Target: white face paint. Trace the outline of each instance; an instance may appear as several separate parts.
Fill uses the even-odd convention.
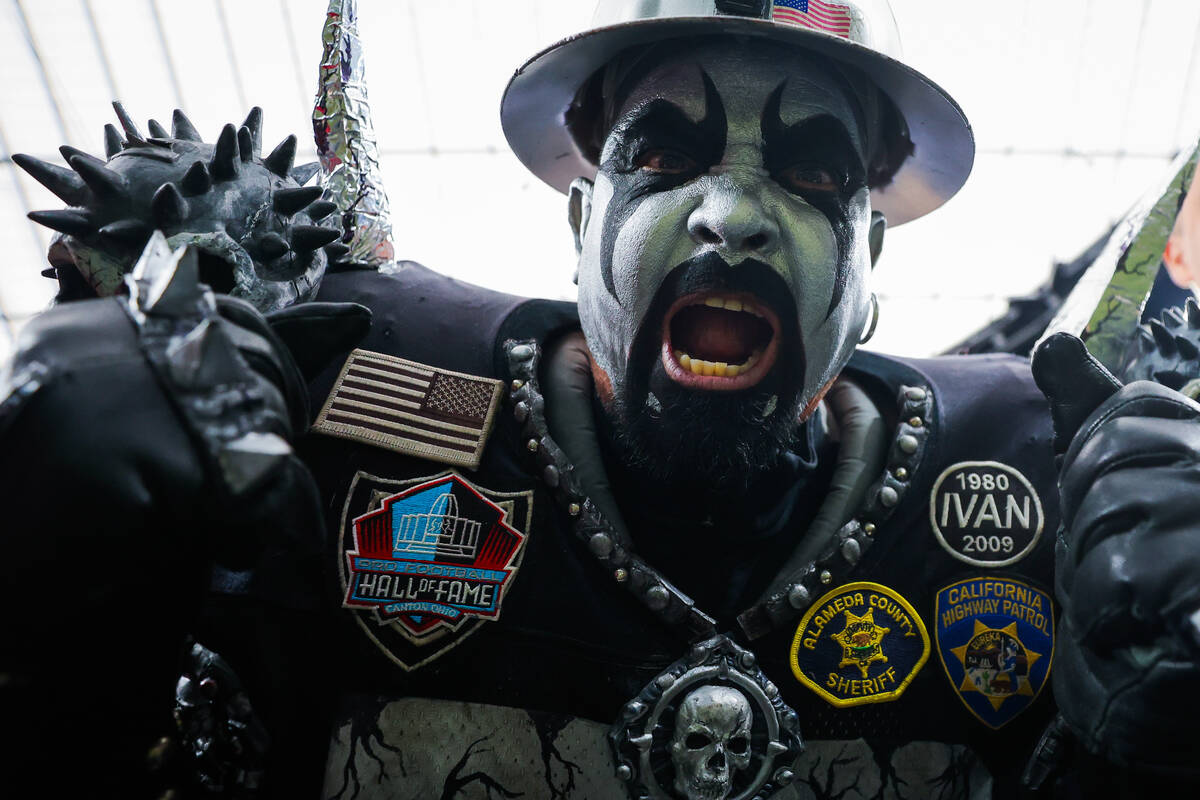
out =
[[[769,44],[713,40],[660,58],[625,91],[604,146],[594,187],[577,180],[572,201],[578,213],[580,317],[596,366],[608,376],[614,396],[639,405],[651,386],[659,396],[664,382],[685,393],[742,392],[748,400],[781,389],[792,394],[780,408],[806,407],[847,362],[869,316],[870,231],[872,220],[864,167],[866,146],[857,99],[844,78],[822,63]],[[789,374],[791,386],[779,386],[780,374]]]

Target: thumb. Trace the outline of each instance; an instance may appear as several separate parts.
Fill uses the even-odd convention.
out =
[[[1087,349],[1078,337],[1065,333],[1057,333],[1044,340],[1033,356],[1032,371],[1035,382],[1049,402],[1055,434],[1055,452],[1061,455],[1066,451],[1072,439],[1092,412],[1123,386]]]

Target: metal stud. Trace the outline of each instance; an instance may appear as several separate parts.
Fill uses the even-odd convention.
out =
[[[751,652],[747,651],[740,656],[740,664],[744,669],[751,670],[755,668],[757,662],[755,655]]]
[[[906,390],[905,395],[907,399],[915,402],[919,402],[926,399],[926,393],[924,389],[917,387],[913,387]]]
[[[802,610],[808,606],[811,601],[811,597],[807,589],[804,585],[798,583],[791,586],[787,595],[789,604],[796,610]]]
[[[592,553],[598,557],[603,558],[608,556],[613,551],[613,543],[611,538],[607,533],[600,532],[592,535],[588,541],[589,548]]]
[[[842,556],[852,565],[857,563],[861,556],[861,546],[857,540],[852,538],[846,540],[842,546]]]
[[[626,704],[623,710],[623,715],[625,719],[631,721],[635,720],[645,713],[647,707],[642,702],[635,700]]]
[[[766,695],[770,698],[775,698],[779,693],[779,689],[773,682],[767,681],[763,688]]]
[[[539,442],[535,439],[528,440],[526,445],[527,449],[531,452],[537,452],[539,447]]]
[[[827,570],[823,570],[820,574],[819,578],[822,584],[829,584],[832,579],[831,573]]]
[[[894,470],[895,477],[902,481],[908,479],[908,470],[904,467],[899,467]]]
[[[919,443],[916,437],[909,434],[906,434],[899,437],[897,441],[900,450],[905,453],[911,455],[917,451]]]
[[[521,401],[516,404],[514,408],[514,416],[517,421],[523,423],[528,417],[530,409],[528,403]]]
[[[512,380],[512,389],[515,391],[521,389],[524,385],[524,381],[518,379]]]
[[[620,568],[615,570],[613,574],[615,580],[619,583],[624,583],[628,578],[628,573],[624,568]]]
[[[908,424],[912,427],[919,428],[922,426],[923,422],[920,417],[915,416],[909,419]]]
[[[568,506],[568,511],[569,515],[574,516],[578,516],[581,510],[580,504],[572,502]]]
[[[785,767],[782,767],[775,772],[773,777],[775,782],[779,785],[784,786],[789,785],[794,779],[794,773],[789,769]]]
[[[664,690],[670,687],[676,680],[675,676],[669,673],[664,673],[657,677],[655,683],[660,689]]]
[[[884,486],[879,493],[879,500],[884,506],[893,507],[898,503],[899,496],[896,490],[889,486]]]
[[[543,471],[543,478],[546,484],[553,488],[558,486],[560,481],[560,474],[558,468],[553,465],[547,465]]]
[[[876,529],[876,525],[872,522],[868,522],[863,525],[863,529],[867,536],[872,536]]]
[[[633,777],[633,769],[627,764],[622,764],[617,768],[616,773],[618,778],[624,781],[630,781]]]
[[[670,596],[666,588],[660,585],[654,585],[648,590],[645,597],[647,606],[656,611],[665,609],[669,601]]]
[[[520,360],[527,360],[533,356],[533,349],[529,345],[519,344],[511,348],[510,353],[510,357]]]

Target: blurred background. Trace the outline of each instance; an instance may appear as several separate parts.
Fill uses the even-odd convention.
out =
[[[1054,262],[1071,260],[1107,229],[1165,169],[1176,152],[1200,133],[1200,4],[1192,0],[1016,0],[973,4],[955,0],[892,0],[909,63],[948,89],[972,119],[979,149],[974,173],[961,194],[932,216],[890,231],[873,283],[882,303],[879,329],[870,349],[910,355],[932,354],[949,347],[1005,311],[1007,300],[1046,282]],[[240,123],[252,104],[265,108],[264,146],[295,132],[302,142],[298,162],[315,159],[309,117],[316,86],[326,0],[0,0],[4,98],[0,112],[0,352],[6,353],[22,323],[47,305],[56,284],[40,276],[51,232],[24,219],[29,210],[62,207],[60,202],[11,163],[15,151],[61,164],[56,148],[64,142],[102,155],[103,123],[115,122],[109,101],[118,97],[140,124],[152,116],[168,125],[172,107],[182,107],[210,142],[226,122]],[[525,172],[506,147],[498,120],[499,97],[513,70],[542,47],[588,26],[592,0],[358,0],[368,80],[398,255],[475,283],[527,295],[573,299],[573,253],[564,198]]]

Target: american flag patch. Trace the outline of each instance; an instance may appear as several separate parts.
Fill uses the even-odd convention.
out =
[[[851,23],[851,14],[846,6],[822,0],[772,0],[771,19],[777,22],[800,26],[833,34],[843,38],[849,38]]]
[[[317,432],[374,445],[407,455],[473,469],[477,468],[493,424],[503,385],[502,381],[454,372],[383,354],[356,349],[347,361],[312,429]]]

